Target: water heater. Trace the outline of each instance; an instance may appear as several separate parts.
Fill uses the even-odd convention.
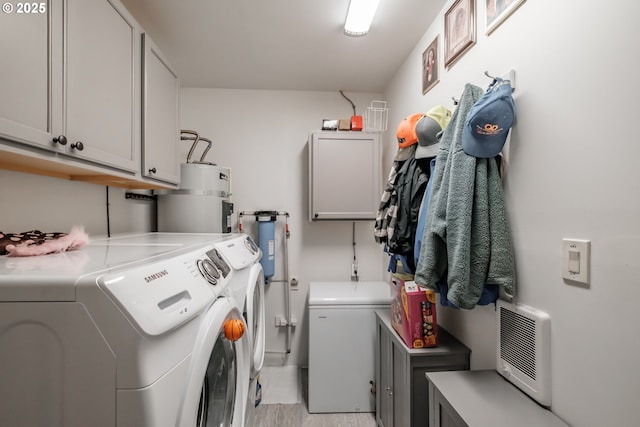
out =
[[[157,191],[157,201],[158,231],[165,232],[227,233],[231,231],[231,215],[233,207],[229,200],[230,194],[230,169],[211,164],[201,163],[182,163],[181,168],[181,179],[180,188],[176,190],[165,190]]]

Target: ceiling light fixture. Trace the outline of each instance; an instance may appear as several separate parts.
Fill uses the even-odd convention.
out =
[[[350,2],[344,29],[344,34],[351,36],[363,36],[368,32],[377,9],[380,0],[350,0]]]

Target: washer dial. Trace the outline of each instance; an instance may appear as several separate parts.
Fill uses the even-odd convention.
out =
[[[220,273],[213,263],[213,262],[208,259],[200,259],[196,262],[198,269],[204,278],[212,285],[216,285],[218,280],[220,277]]]

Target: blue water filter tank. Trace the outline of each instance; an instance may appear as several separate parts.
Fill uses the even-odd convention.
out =
[[[271,219],[271,217],[258,217],[258,238],[259,246],[263,254],[263,255],[260,261],[264,272],[265,279],[266,281],[274,275],[275,269],[275,218]]]

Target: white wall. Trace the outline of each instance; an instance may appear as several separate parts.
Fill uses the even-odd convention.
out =
[[[2,170],[0,170],[0,231],[8,233],[28,231],[35,229],[45,232],[67,232],[74,226],[83,226],[90,237],[107,236],[109,228],[111,234],[152,231],[155,227],[155,203],[125,198],[126,190],[109,187],[109,225],[107,219],[107,192],[104,186]],[[145,191],[134,191],[138,193],[149,194]]]
[[[515,68],[517,121],[505,153],[509,163],[504,186],[516,253],[518,276],[518,302],[546,311],[552,318],[552,410],[573,426],[638,425],[636,410],[640,401],[640,331],[637,320],[640,233],[640,177],[637,123],[640,109],[635,98],[640,91],[636,65],[640,59],[640,28],[636,21],[640,11],[639,3],[617,0],[602,7],[575,1],[528,0],[490,36],[485,35],[484,2],[478,1],[477,43],[449,70],[440,69],[440,82],[423,97],[421,93],[421,54],[437,34],[443,34],[444,13],[453,2],[449,1],[390,83],[385,95],[391,106],[391,123],[397,123],[405,116],[441,104],[453,109],[451,97],[459,98],[467,81],[485,88],[490,82],[483,71],[499,75]],[[466,311],[439,308],[439,321],[472,349],[472,369],[495,368],[495,314],[492,306]],[[563,237],[591,239],[591,286],[580,286],[564,282],[561,276],[561,241]],[[389,167],[394,151],[389,143],[382,163]]]
[[[291,354],[284,357],[276,352],[286,351],[285,328],[275,328],[275,316],[285,315],[283,283],[277,281],[284,278],[283,216],[278,219],[276,230],[276,268],[272,283],[266,288],[267,349],[275,352],[268,356],[268,362],[301,365],[307,364],[308,329],[306,308],[309,281],[349,281],[353,257],[352,222],[309,222],[307,205],[308,181],[308,154],[307,141],[310,131],[321,129],[322,119],[349,118],[353,113],[351,105],[337,92],[271,91],[183,88],[181,95],[181,128],[194,130],[213,140],[213,147],[205,160],[231,168],[233,202],[235,212],[266,210],[286,211],[290,214],[289,223],[291,236],[288,243],[290,277],[298,277],[300,285],[291,292],[292,315],[298,319],[291,346]],[[356,252],[361,280],[385,280],[384,256],[380,246],[373,240],[373,221],[356,222]],[[362,114],[371,101],[382,99],[380,94],[347,93],[346,94],[355,104],[357,113]],[[243,216],[244,229],[257,240],[257,224],[252,216]],[[182,149],[183,162],[190,146],[186,142]],[[194,157],[200,157],[201,150],[196,150]]]

